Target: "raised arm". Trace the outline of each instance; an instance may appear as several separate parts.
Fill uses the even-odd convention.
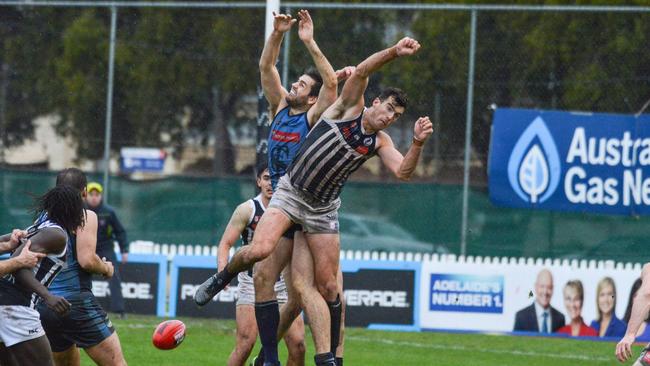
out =
[[[245,228],[252,213],[253,208],[251,207],[250,202],[247,201],[239,205],[235,210],[222,236],[218,246],[217,263],[218,271],[222,271],[228,263],[230,249],[232,248]]]
[[[287,14],[276,14],[274,11],[274,28],[264,46],[259,64],[262,88],[273,114],[277,113],[280,106],[286,105],[284,99],[287,94],[287,92],[282,85],[280,76],[276,66],[277,61],[284,33],[290,30],[292,25],[297,21]]]
[[[357,66],[354,72],[345,83],[339,97],[332,108],[333,114],[339,114],[349,109],[353,109],[350,113],[355,114],[360,112],[364,106],[363,96],[368,84],[369,76],[387,63],[399,57],[412,55],[418,51],[420,47],[419,42],[409,37],[405,37],[391,47],[375,53],[367,58]],[[330,116],[335,118],[337,116]]]
[[[420,117],[415,124],[413,141],[405,157],[395,148],[393,143],[388,134],[381,131],[378,135],[379,143],[377,152],[383,164],[400,180],[409,180],[417,165],[424,143],[433,132],[432,124],[428,117]]]
[[[112,277],[114,269],[112,263],[103,260],[96,254],[97,234],[97,216],[93,211],[87,210],[86,211],[87,216],[85,225],[77,229],[76,236],[77,259],[81,267],[88,272],[103,275],[107,277]]]
[[[338,84],[337,75],[333,68],[325,56],[319,48],[313,36],[314,26],[310,15],[307,10],[300,10],[298,14],[299,20],[299,37],[303,42],[308,50],[316,68],[318,71],[323,81],[318,97],[317,101],[313,107],[309,109],[307,117],[310,125],[314,125],[319,120],[322,113],[336,100],[337,94],[337,86]]]

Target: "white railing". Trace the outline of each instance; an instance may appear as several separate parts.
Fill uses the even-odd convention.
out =
[[[457,256],[453,254],[420,253],[404,252],[386,252],[351,250],[341,250],[340,259],[355,260],[404,261],[480,264],[521,265],[556,266],[570,267],[574,269],[614,269],[641,270],[642,263],[616,262],[612,260],[591,260],[563,259],[512,257]],[[158,254],[165,255],[171,260],[176,255],[192,255],[217,256],[217,246],[181,244],[160,244],[149,241],[138,240],[130,243],[130,252],[140,254]],[[235,251],[232,247],[228,255],[233,256]]]

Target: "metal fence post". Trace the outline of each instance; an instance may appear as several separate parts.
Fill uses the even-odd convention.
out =
[[[473,95],[475,58],[476,36],[477,10],[473,9],[471,12],[471,25],[470,34],[469,57],[467,92],[466,132],[465,141],[464,164],[463,194],[462,211],[461,242],[461,246],[460,255],[466,255],[468,220],[468,196],[469,192],[470,164],[472,129]]]
[[[113,6],[111,9],[111,23],[109,49],[109,64],[106,101],[106,114],[105,137],[103,165],[103,188],[104,186],[103,198],[104,202],[108,202],[109,189],[108,185],[109,181],[110,157],[110,149],[112,122],[113,87],[114,71],[115,45],[116,37],[117,7]]]
[[[282,72],[282,83],[285,89],[289,91],[290,85],[288,76],[289,68],[290,46],[291,32],[286,32],[283,43]],[[290,6],[285,8],[285,13],[290,14],[291,10]]]

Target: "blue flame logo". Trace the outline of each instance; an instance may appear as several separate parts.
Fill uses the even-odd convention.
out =
[[[561,169],[558,150],[549,130],[541,117],[537,117],[525,130],[515,145],[510,156],[508,164],[508,176],[510,184],[515,192],[522,200],[535,204],[545,202],[555,191],[559,185]]]

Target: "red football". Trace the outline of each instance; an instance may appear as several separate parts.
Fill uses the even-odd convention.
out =
[[[158,325],[155,330],[152,337],[153,345],[159,349],[164,350],[174,349],[185,339],[185,324],[179,320],[167,320]]]

